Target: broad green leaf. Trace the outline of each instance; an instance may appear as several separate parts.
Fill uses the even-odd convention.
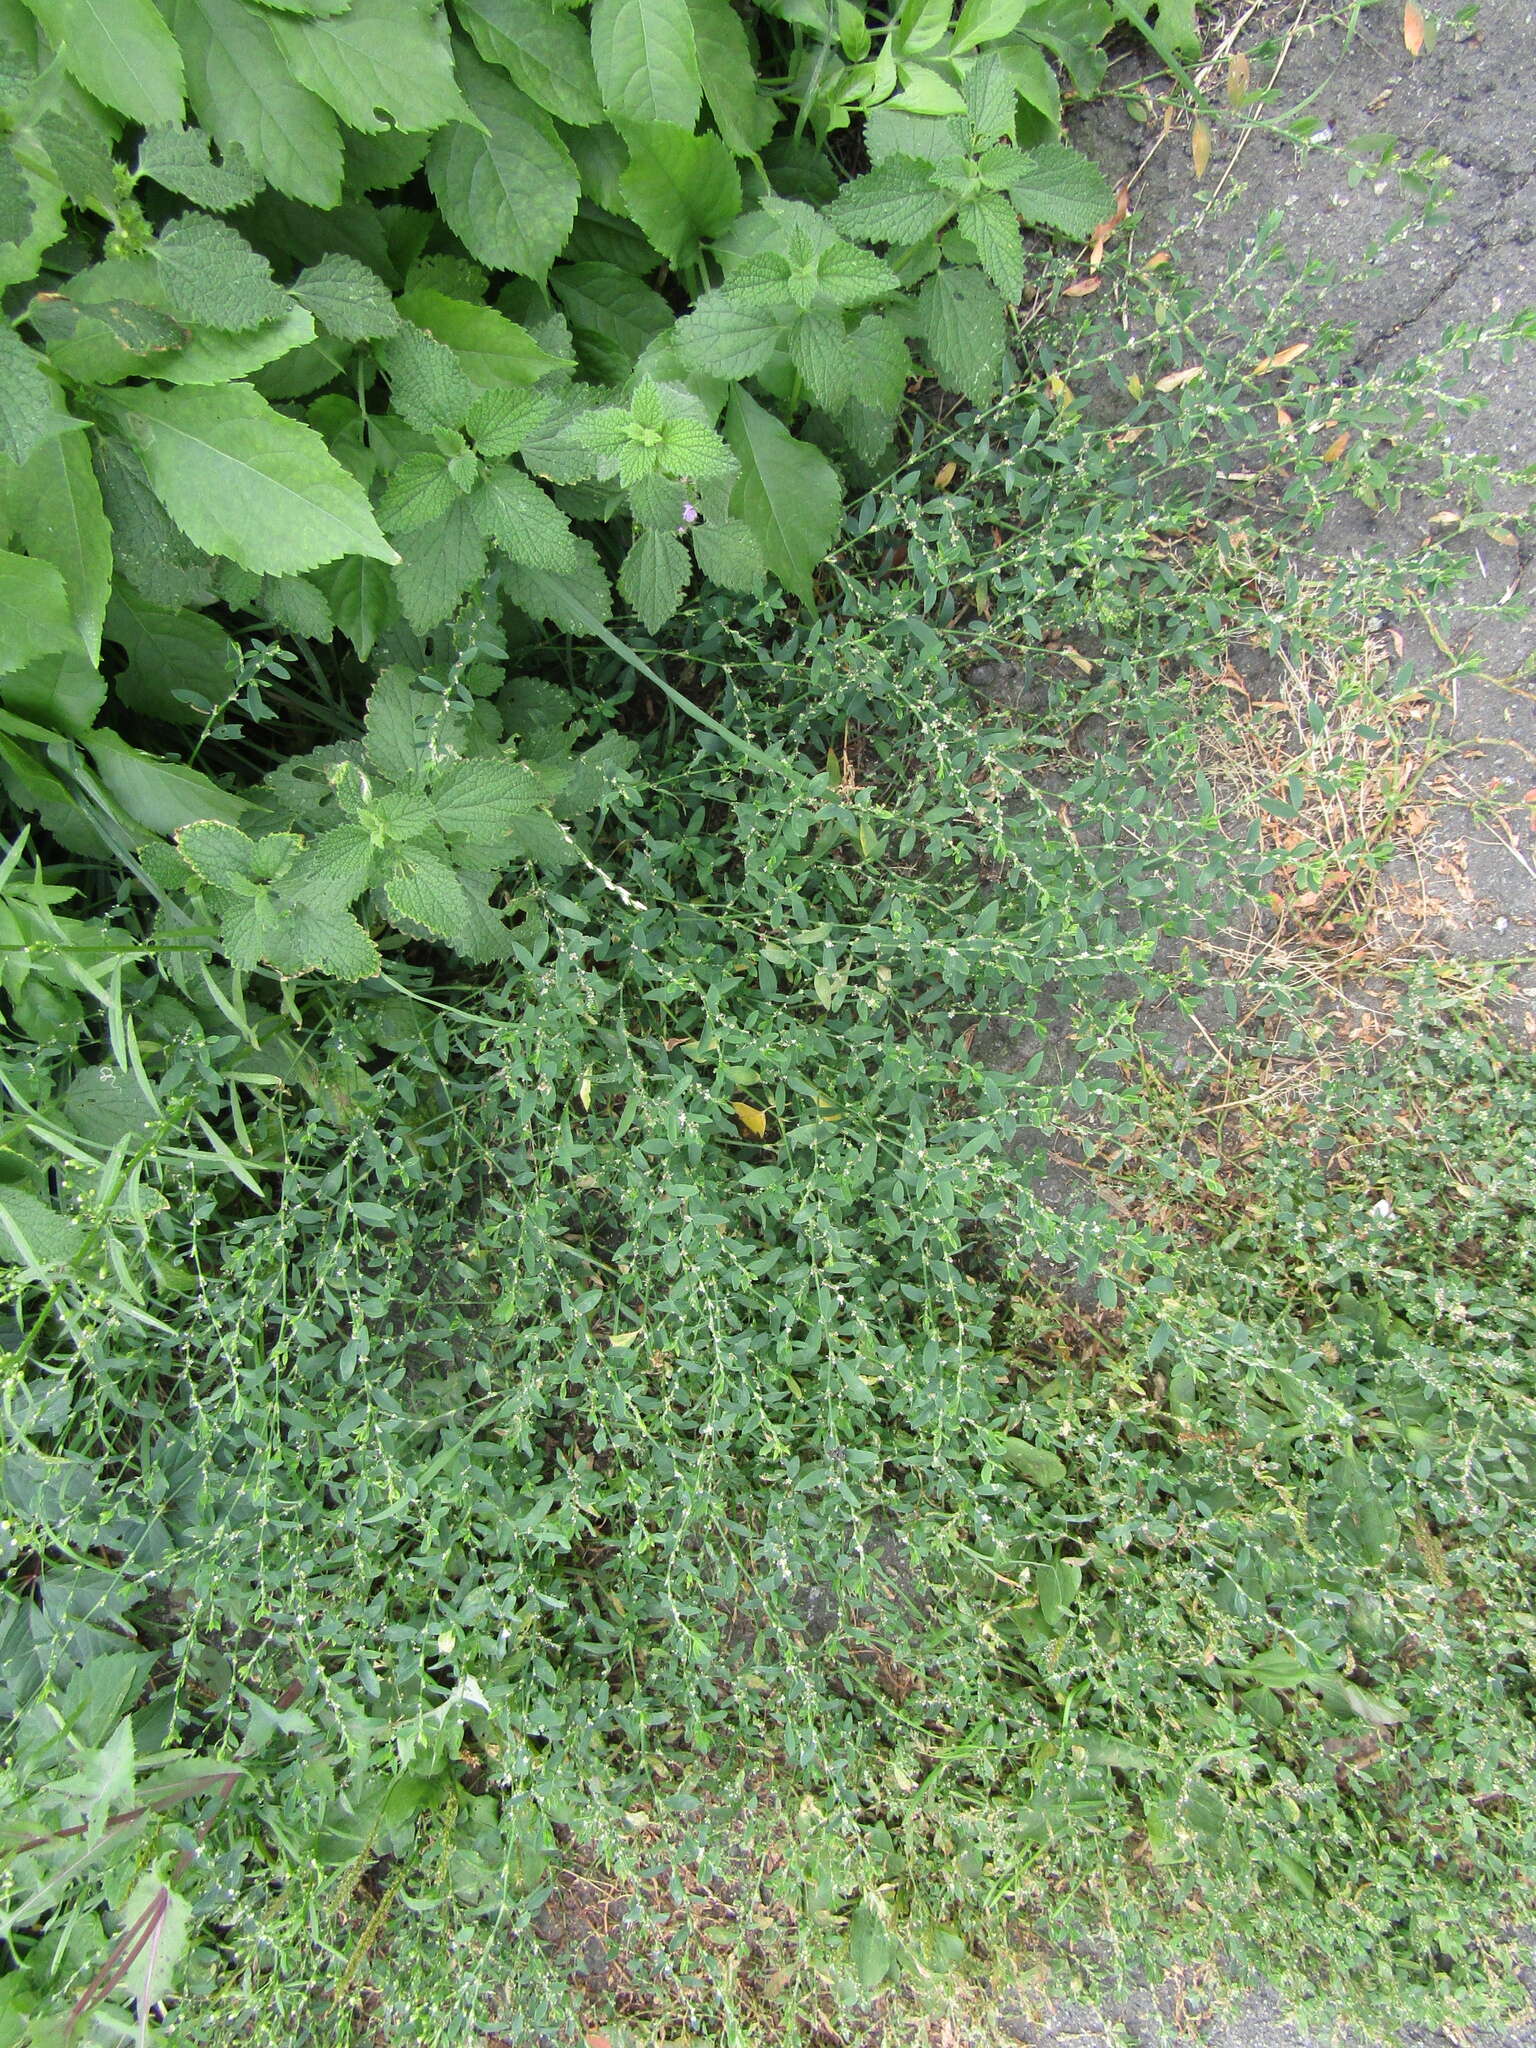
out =
[[[688,0],[688,8],[705,100],[724,141],[735,154],[751,156],[764,148],[775,127],[776,111],[772,97],[758,89],[758,71],[743,22],[729,0]]]
[[[565,514],[526,473],[505,463],[490,468],[470,499],[471,509],[481,532],[513,560],[535,569],[559,572],[573,570],[579,562],[578,548]]]
[[[99,655],[102,626],[112,581],[111,531],[106,517],[85,434],[68,430],[43,441],[4,485],[4,495],[31,557],[54,566],[64,583],[72,624],[91,662]],[[53,395],[59,414],[67,418],[62,395]]]
[[[1014,138],[1017,109],[1017,91],[998,54],[989,52],[970,65],[964,80],[963,94],[968,117],[974,134],[989,141],[1004,137]]]
[[[217,622],[201,612],[153,606],[120,580],[107,612],[106,636],[124,650],[128,665],[114,678],[114,692],[134,710],[172,723],[202,725],[205,714],[198,706],[217,706],[227,701],[233,691],[239,650]]]
[[[413,325],[406,325],[378,349],[377,358],[389,382],[393,408],[409,425],[424,433],[457,429],[465,423],[475,403],[476,391],[453,351]]]
[[[278,319],[291,310],[290,297],[275,284],[270,265],[231,225],[207,214],[194,212],[179,217],[162,229],[154,248],[158,278],[169,312],[189,326],[204,326],[240,333]]]
[[[300,272],[292,287],[292,295],[331,333],[350,343],[385,339],[399,331],[399,317],[387,286],[378,275],[356,259],[340,254],[330,254]]]
[[[183,110],[183,64],[176,40],[150,0],[26,0],[68,70],[89,93],[128,118],[148,126],[179,121]]]
[[[955,24],[950,54],[957,57],[988,43],[1000,41],[1011,35],[1031,0],[967,0]]]
[[[800,441],[740,387],[731,393],[726,416],[725,435],[742,469],[731,497],[731,511],[753,531],[768,569],[807,605],[814,603],[813,573],[839,532],[842,491],[836,472],[820,451]]]
[[[78,736],[90,729],[106,698],[107,684],[96,665],[77,647],[38,656],[21,668],[0,677],[0,699],[8,711],[47,730]]]
[[[850,346],[844,317],[838,312],[816,311],[801,315],[789,330],[789,352],[791,361],[812,401],[827,411],[837,411],[859,380],[860,365]]]
[[[687,552],[674,534],[645,529],[638,534],[621,567],[618,582],[620,593],[652,633],[677,610],[692,572]]]
[[[377,508],[381,526],[390,535],[413,531],[448,512],[460,494],[449,470],[447,457],[433,450],[407,455],[390,473]]]
[[[436,136],[427,162],[428,179],[446,221],[472,255],[493,268],[510,269],[541,283],[564,244],[575,216],[581,186],[576,168],[546,115],[509,81],[463,52],[459,62],[467,96],[482,129],[456,122]]]
[[[483,60],[504,69],[519,88],[548,113],[571,126],[588,126],[604,120],[604,110],[592,61],[590,39],[582,22],[567,8],[542,0],[456,0],[455,14]]]
[[[996,291],[979,270],[945,264],[925,282],[918,301],[928,355],[936,374],[948,387],[981,404],[998,389],[1006,348],[1006,320],[1003,304]]]
[[[695,558],[702,574],[724,588],[756,595],[762,590],[766,575],[766,566],[755,536],[743,520],[729,520],[702,523],[692,528],[690,537]]]
[[[956,202],[952,193],[934,188],[929,166],[912,157],[893,156],[848,184],[825,213],[834,226],[862,240],[883,242],[897,246],[917,244],[940,227],[952,216]]]
[[[233,966],[247,972],[264,963],[286,979],[313,972],[346,982],[362,981],[378,973],[382,964],[377,948],[353,915],[331,904],[305,903],[297,893],[273,889],[264,901],[238,904],[224,919],[221,935],[223,947]]]
[[[889,104],[895,110],[926,116],[943,116],[965,113],[965,102],[959,90],[937,71],[927,65],[897,63],[898,76],[902,79],[902,89],[894,95]]]
[[[394,666],[381,675],[370,696],[365,716],[364,748],[369,765],[381,774],[401,783],[414,777],[421,764],[434,706],[426,688],[417,685],[408,669]],[[434,707],[440,712],[444,700],[439,694]]]
[[[32,131],[42,145],[55,176],[72,203],[115,225],[119,209],[117,179],[108,136],[96,127],[58,113],[46,113],[37,120]]]
[[[99,438],[95,449],[97,473],[112,534],[114,560],[118,573],[148,600],[168,608],[205,606],[213,603],[210,558],[192,545],[170,518],[151,487],[140,456],[124,435],[108,434]]]
[[[511,818],[529,812],[545,800],[541,784],[531,768],[524,763],[503,758],[469,760],[448,765],[434,780],[432,795],[434,819],[439,829],[452,841],[488,844],[506,835]]]
[[[222,789],[201,771],[142,752],[108,730],[92,732],[85,741],[105,788],[131,819],[149,832],[168,839],[182,826],[204,817],[238,825],[250,807],[244,800]]]
[[[350,556],[317,573],[330,603],[337,629],[347,637],[361,661],[366,661],[395,613],[394,589],[390,570],[379,561],[359,556]]]
[[[1057,1454],[1024,1438],[993,1432],[988,1438],[990,1452],[995,1461],[1034,1486],[1045,1488],[1059,1484],[1066,1476],[1066,1466]]]
[[[136,169],[138,177],[147,177],[209,211],[222,212],[248,204],[260,191],[262,182],[238,147],[227,150],[222,164],[214,165],[208,136],[201,128],[169,124],[150,128],[139,146]]]
[[[1024,221],[1076,238],[1085,238],[1114,211],[1114,195],[1106,179],[1088,157],[1066,145],[1047,144],[1021,155],[1018,170],[1009,183],[1009,194]]]
[[[335,113],[295,79],[276,40],[273,16],[240,0],[166,0],[171,23],[186,63],[188,97],[198,117],[226,155],[238,147],[258,174],[292,197],[320,208],[340,204],[344,158]]]
[[[1023,243],[1017,216],[1010,201],[997,192],[981,192],[963,203],[957,216],[959,229],[971,241],[989,278],[1007,303],[1016,305],[1022,297],[1024,273]]]
[[[832,240],[818,254],[814,282],[815,303],[851,310],[883,298],[898,296],[901,283],[892,269],[868,250],[840,240]]]
[[[257,607],[274,622],[293,634],[318,641],[330,641],[336,629],[328,601],[316,586],[302,575],[263,578]]]
[[[606,621],[612,610],[611,592],[599,558],[589,542],[577,540],[578,565],[573,571],[547,572],[509,561],[501,570],[501,582],[509,600],[536,621],[550,621],[562,631],[583,635],[590,632],[592,620]]]
[[[1169,59],[1190,61],[1200,56],[1202,47],[1194,0],[1158,0],[1151,21],[1133,17],[1137,26],[1142,28],[1153,48],[1165,61]]]
[[[719,289],[702,295],[693,311],[676,323],[676,347],[689,370],[738,381],[764,368],[785,330],[785,311],[769,306],[740,305]]]
[[[893,1959],[893,1950],[890,1937],[877,1913],[862,1903],[854,1910],[849,1923],[849,1944],[851,1961],[860,1991],[866,1995],[874,1992],[887,1976]]]
[[[1055,1562],[1035,1567],[1034,1582],[1042,1618],[1049,1629],[1056,1630],[1076,1599],[1082,1585],[1082,1570],[1078,1564],[1071,1562]]]
[[[16,245],[24,240],[33,221],[35,210],[31,189],[24,168],[17,158],[13,147],[7,142],[0,142],[0,245]]]
[[[439,517],[401,539],[400,561],[394,571],[395,587],[408,624],[421,633],[449,618],[485,570],[485,544],[467,502],[461,498]]]
[[[667,123],[691,132],[700,109],[701,89],[699,64],[688,0],[594,0],[591,21],[592,55],[605,108],[616,122]]]
[[[202,818],[184,825],[176,834],[176,847],[199,878],[209,885],[225,889],[238,889],[257,873],[257,844],[241,828],[226,821]],[[295,835],[282,835],[289,843],[290,856],[297,852],[302,842]],[[272,873],[268,871],[261,879],[272,880]]]
[[[365,133],[379,132],[389,125],[405,131],[428,132],[465,117],[467,110],[456,81],[446,21],[435,0],[353,0],[345,12],[320,18],[275,21],[273,34],[296,80],[332,108],[350,127]]]
[[[417,925],[452,945],[461,945],[469,935],[470,913],[463,887],[451,866],[436,856],[419,849],[406,849],[395,855],[395,870],[384,886],[384,895],[394,918]]]
[[[571,865],[577,856],[569,832],[552,817],[536,812],[530,812],[508,819],[506,837],[509,843],[509,855],[514,852],[557,872]]]
[[[79,1226],[19,1187],[0,1184],[0,1263],[11,1265],[32,1264],[42,1268],[67,1264],[80,1250],[84,1239]]]
[[[609,263],[588,262],[558,265],[548,281],[568,318],[584,367],[605,383],[623,383],[648,344],[671,327],[675,316],[663,298],[635,276]]]
[[[197,546],[256,572],[277,575],[300,572],[350,553],[397,560],[378,527],[361,486],[329,453],[320,435],[277,412],[248,384],[157,392],[144,387],[113,397],[113,408],[138,440],[150,484],[177,525]]]
[[[849,342],[857,365],[857,396],[861,404],[884,416],[893,417],[902,403],[913,368],[907,340],[898,321],[879,314],[868,314],[859,322]]]
[[[1061,106],[1060,89],[1056,75],[1040,49],[1033,43],[1020,41],[1004,48],[999,55],[1018,95],[1043,118],[1052,130],[1059,129],[1061,122]]]
[[[78,648],[79,639],[64,578],[51,563],[0,550],[0,674],[21,669],[35,658]]]
[[[741,212],[741,184],[735,161],[718,138],[659,123],[625,123],[621,131],[629,153],[629,162],[619,181],[629,214],[661,254],[674,264],[692,261],[702,240],[717,236]]]
[[[206,385],[230,383],[254,374],[313,342],[316,332],[313,317],[298,304],[289,303],[283,316],[246,333],[223,333],[209,328],[196,333],[183,349],[155,358],[154,373],[162,382],[180,385]],[[325,371],[327,377],[334,374],[333,366]]]
[[[453,351],[463,371],[479,387],[519,387],[531,385],[554,368],[569,367],[569,360],[551,355],[536,342],[526,329],[489,306],[472,304],[432,289],[408,292],[399,302],[399,313]]]

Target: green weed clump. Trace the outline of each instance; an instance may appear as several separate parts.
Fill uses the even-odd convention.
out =
[[[426,662],[324,688],[285,644],[261,640],[240,666],[245,810],[129,851],[164,900],[154,924],[123,914],[82,851],[74,898],[18,855],[6,889],[30,948],[6,990],[24,1047],[11,1065],[6,1506],[13,1548],[0,1645],[11,1825],[1,2012],[14,2040],[116,2039],[139,2025],[188,2042],[579,2037],[825,2040],[936,2000],[983,2017],[1032,1948],[1114,1929],[1125,1959],[1228,1954],[1404,2012],[1474,2011],[1530,1841],[1523,1516],[1530,1449],[1528,1077],[1484,1036],[1432,1037],[1405,1016],[1399,1056],[1334,1082],[1305,1131],[1271,1130],[1206,1171],[1146,1048],[1150,1005],[1194,1001],[1200,934],[1270,876],[1258,821],[1227,815],[1196,769],[1233,642],[1362,655],[1361,610],[1402,596],[1406,572],[1304,586],[1279,549],[1338,483],[1390,495],[1427,444],[1392,439],[1413,387],[1339,394],[1324,336],[1287,398],[1297,435],[1279,450],[1248,373],[1298,317],[1256,264],[1270,325],[1138,285],[1111,319],[1041,342],[1041,388],[976,417],[914,419],[899,466],[849,506],[817,613],[707,599],[659,638],[547,642],[513,611],[471,607]],[[294,877],[324,887],[330,947],[372,947],[361,979],[267,974],[273,945],[318,943],[282,906]],[[470,972],[448,917],[496,919],[491,963]],[[968,679],[980,659],[1021,664],[1014,710]],[[498,887],[478,801],[519,852]],[[1286,1041],[1294,998],[1276,984],[1257,1027]],[[1065,1155],[1082,1199],[1046,1200]],[[1207,377],[1175,379],[1200,330]]]

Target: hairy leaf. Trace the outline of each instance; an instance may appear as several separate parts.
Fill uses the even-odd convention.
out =
[[[351,256],[331,253],[299,273],[291,292],[322,326],[342,340],[354,343],[384,339],[398,332],[400,321],[387,286],[375,272]]]
[[[481,129],[456,121],[435,139],[427,163],[428,179],[446,221],[473,255],[492,267],[510,269],[541,282],[564,244],[574,220],[580,187],[575,165],[543,112],[507,79],[464,53],[459,60],[467,96]]]
[[[1021,155],[1017,172],[1009,181],[1009,193],[1020,215],[1030,224],[1042,226],[1073,237],[1084,238],[1113,211],[1114,195],[1105,177],[1087,157],[1066,145],[1048,144]]]
[[[480,531],[515,561],[536,569],[558,572],[575,569],[580,558],[567,517],[526,473],[502,462],[489,470],[469,501]]]
[[[262,181],[237,145],[226,149],[222,164],[214,164],[209,138],[201,128],[163,125],[149,128],[140,145],[136,165],[137,176],[153,178],[157,183],[211,212],[223,212],[248,204],[261,189]]]
[[[279,318],[289,311],[292,303],[274,281],[270,265],[231,225],[208,214],[194,212],[179,217],[162,229],[155,246],[159,279],[170,313],[191,326],[205,326],[240,333]]]
[[[1000,380],[1006,347],[1005,309],[994,288],[978,270],[944,265],[925,282],[918,304],[928,353],[936,373],[950,388],[979,403],[993,395]]]
[[[424,632],[448,619],[485,570],[485,544],[468,504],[460,497],[443,514],[402,539],[399,564],[394,571],[395,585],[405,617],[415,631]]]

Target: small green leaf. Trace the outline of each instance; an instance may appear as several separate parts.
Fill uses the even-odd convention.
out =
[[[489,306],[475,305],[432,289],[409,291],[399,302],[399,313],[453,351],[466,375],[476,386],[516,388],[531,385],[553,369],[571,366],[570,359],[550,355],[524,328]]]
[[[361,342],[385,339],[399,331],[400,320],[387,287],[379,276],[358,260],[342,254],[329,254],[299,273],[291,293],[327,331],[348,342]]]
[[[737,381],[756,373],[766,365],[785,330],[788,302],[786,298],[783,311],[772,306],[738,304],[723,289],[704,293],[692,311],[677,322],[675,334],[679,354],[690,371]]]
[[[1042,1617],[1049,1629],[1056,1630],[1076,1599],[1082,1584],[1082,1568],[1073,1562],[1058,1562],[1035,1567],[1034,1583]]]
[[[461,946],[469,936],[471,917],[464,890],[452,867],[424,849],[402,849],[395,857],[395,870],[384,885],[384,897],[394,918],[417,925],[451,945]]]
[[[988,1436],[989,1454],[1007,1469],[1036,1487],[1047,1488],[1060,1484],[1066,1477],[1066,1466],[1057,1454],[1024,1438],[995,1433]]]
[[[789,331],[789,357],[813,402],[832,412],[841,406],[858,379],[860,367],[849,346],[849,338],[843,316],[837,312],[815,311],[801,315]]]
[[[692,571],[687,552],[674,534],[648,529],[638,534],[620,570],[619,590],[649,631],[654,631],[677,610]]]
[[[380,524],[388,534],[411,532],[448,512],[459,494],[450,476],[447,458],[433,451],[405,456],[389,476],[377,508]]]
[[[263,183],[237,145],[228,149],[221,165],[214,164],[208,135],[200,128],[169,124],[151,127],[144,136],[137,155],[136,177],[150,177],[167,189],[212,212],[225,212],[248,204],[260,190]]]
[[[629,152],[629,164],[618,181],[630,216],[659,252],[674,264],[693,260],[703,239],[716,237],[741,211],[741,183],[735,162],[719,139],[661,123],[626,122],[621,131]]]
[[[347,637],[361,661],[367,661],[383,631],[395,615],[395,600],[391,572],[381,561],[351,555],[317,573],[328,598],[337,629]]]
[[[696,561],[702,574],[724,588],[756,595],[762,590],[766,575],[766,565],[754,534],[743,519],[698,524],[692,529],[690,536]]]
[[[415,631],[424,632],[450,617],[468,591],[485,572],[485,545],[467,501],[459,496],[444,514],[402,538],[399,564],[394,571],[395,586],[405,618]]]
[[[978,139],[992,141],[1003,137],[1014,138],[1018,93],[998,53],[990,52],[978,58],[968,69],[962,86],[965,105],[973,132]]]
[[[866,1995],[873,1993],[888,1975],[893,1958],[893,1949],[889,1934],[878,1914],[866,1905],[860,1904],[850,1917],[849,1928],[850,1955],[859,1989]]]
[[[482,534],[515,561],[535,569],[560,572],[576,569],[580,557],[567,517],[530,476],[509,464],[499,464],[489,469],[470,499],[471,510]]]
[[[0,553],[0,674],[20,669],[36,657],[78,648],[79,640],[64,579],[52,564],[6,551]]]
[[[997,192],[983,192],[964,202],[958,213],[958,226],[972,243],[989,278],[1007,303],[1017,305],[1022,296],[1024,275],[1023,245],[1018,219],[1009,201]]]
[[[605,622],[612,610],[611,592],[599,558],[589,542],[577,540],[577,565],[573,570],[549,572],[510,562],[502,568],[501,579],[508,599],[536,621],[550,621],[562,631],[582,635],[590,633],[592,618]]]
[[[240,828],[226,821],[204,819],[191,822],[176,833],[176,847],[200,879],[209,885],[227,890],[238,889],[250,880],[255,869],[256,843]],[[302,842],[291,835],[284,835],[292,839],[292,848],[295,853]]]
[[[457,429],[466,424],[477,393],[453,351],[413,325],[407,325],[380,346],[376,356],[389,382],[393,409],[411,426],[423,433]]]
[[[397,559],[378,527],[361,487],[332,457],[318,434],[277,412],[249,385],[235,384],[214,389],[190,388],[158,392],[143,386],[113,398],[113,408],[138,439],[150,482],[171,517],[196,545],[256,572],[278,575],[303,571],[352,552],[390,561]]]
[[[845,186],[826,213],[833,226],[860,239],[900,245],[915,245],[940,228],[954,214],[956,197],[932,184],[930,167],[911,157],[893,156]]]
[[[841,520],[842,494],[837,474],[820,451],[794,438],[782,424],[739,387],[731,392],[726,418],[726,437],[742,469],[731,499],[732,514],[744,520],[757,539],[768,569],[808,605],[814,602],[813,572],[833,543]]]
[[[1114,211],[1114,195],[1106,179],[1088,157],[1066,145],[1047,144],[1023,154],[1007,188],[1017,210],[1027,223],[1048,228],[1074,238],[1085,238]]]

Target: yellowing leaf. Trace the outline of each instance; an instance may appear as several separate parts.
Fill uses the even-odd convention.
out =
[[[1133,373],[1127,380],[1127,391],[1133,400],[1139,400],[1142,396],[1145,388],[1142,380],[1138,374]]]
[[[763,1111],[743,1100],[733,1100],[730,1105],[746,1131],[752,1136],[760,1139],[765,1136],[767,1128],[767,1116]]]
[[[1203,365],[1193,365],[1178,371],[1167,374],[1156,381],[1155,389],[1161,393],[1170,393],[1192,382],[1203,374]]]
[[[947,461],[940,468],[936,474],[934,481],[935,489],[946,490],[952,482],[957,472],[957,464],[953,461]]]
[[[1425,17],[1416,0],[1405,0],[1402,25],[1404,43],[1411,56],[1417,57],[1423,49],[1425,37]]]
[[[1262,375],[1288,366],[1306,352],[1310,344],[1304,341],[1292,344],[1281,350],[1260,360],[1254,367],[1253,375]]]
[[[1277,404],[1275,408],[1277,426],[1287,428],[1294,424],[1294,416],[1285,408]]]
[[[1098,277],[1088,277],[1077,281],[1064,288],[1063,296],[1076,298],[1090,295],[1098,291],[1102,283],[1102,279]]]
[[[1191,154],[1196,180],[1203,177],[1209,165],[1212,151],[1212,135],[1209,125],[1202,119],[1196,119],[1191,132]]]
[[[1251,66],[1249,58],[1241,52],[1235,52],[1229,57],[1226,91],[1229,105],[1236,107],[1241,105],[1250,89],[1251,81]]]
[[[1171,261],[1171,252],[1164,250],[1155,253],[1141,267],[1143,273],[1152,271]]]
[[[1323,452],[1321,460],[1326,463],[1332,463],[1338,461],[1346,451],[1351,439],[1351,433],[1346,430],[1338,435]]]
[[[1072,403],[1074,394],[1063,378],[1059,374],[1053,373],[1047,378],[1047,389],[1059,406],[1066,407]]]

